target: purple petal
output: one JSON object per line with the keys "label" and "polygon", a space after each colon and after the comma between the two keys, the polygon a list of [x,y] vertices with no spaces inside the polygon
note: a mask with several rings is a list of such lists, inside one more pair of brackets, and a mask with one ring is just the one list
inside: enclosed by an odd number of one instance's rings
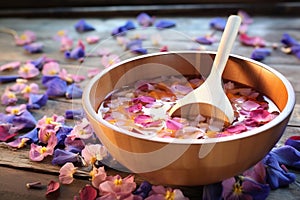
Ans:
{"label": "purple petal", "polygon": [[39,53],[43,51],[43,43],[37,42],[36,43],[32,43],[24,46],[24,49],[28,52],[33,54],[34,53]]}
{"label": "purple petal", "polygon": [[84,114],[83,110],[66,110],[65,113],[65,118],[68,119],[82,119],[84,115]]}
{"label": "purple petal", "polygon": [[29,96],[29,100],[27,105],[27,109],[39,109],[44,106],[45,106],[48,100],[48,95],[46,94],[30,94]]}
{"label": "purple petal", "polygon": [[141,196],[143,200],[144,199],[147,197],[148,197],[149,193],[152,189],[152,185],[147,181],[143,181],[140,185],[133,193],[135,195]]}
{"label": "purple petal", "polygon": [[300,136],[292,136],[290,137],[286,140],[285,145],[288,145],[293,147],[299,151],[300,151]]}
{"label": "purple petal", "polygon": [[262,200],[266,199],[269,195],[270,191],[270,186],[267,184],[263,184],[256,181],[248,177],[243,177],[243,182],[242,187],[246,195],[250,195],[251,196],[253,200],[257,199]]}
{"label": "purple petal", "polygon": [[56,145],[61,146],[63,146],[64,148],[65,144],[65,140],[67,137],[71,132],[73,128],[74,127],[65,126],[61,126],[63,127],[60,127],[56,134],[57,140],[58,140],[58,144]]}
{"label": "purple petal", "polygon": [[144,49],[142,46],[142,40],[138,39],[137,40],[133,40],[126,44],[126,49],[128,49],[133,53],[141,54],[145,54],[147,53],[147,49]]}
{"label": "purple petal", "polygon": [[74,48],[74,49],[70,51],[66,51],[64,55],[65,55],[65,58],[70,59],[74,59],[76,60],[84,57],[85,56],[85,52],[83,48],[81,47],[78,47]]}
{"label": "purple petal", "polygon": [[197,42],[201,44],[208,45],[209,45],[213,44],[214,40],[213,40],[209,37],[203,36],[199,36],[201,37],[198,37],[194,40]]}
{"label": "purple petal", "polygon": [[35,128],[34,129],[25,134],[21,136],[18,137],[21,138],[27,138],[29,139],[28,144],[33,143],[34,143],[38,142],[39,138],[38,140],[38,130],[39,129]]}
{"label": "purple petal", "polygon": [[248,13],[243,10],[239,10],[238,13],[238,14],[242,19],[242,23],[245,24],[249,24],[253,23],[253,20]]}
{"label": "purple petal", "polygon": [[277,159],[277,161],[281,164],[299,169],[300,169],[300,151],[299,151],[293,147],[288,145],[285,145],[277,148],[273,148],[271,152],[270,153],[273,157]]}
{"label": "purple petal", "polygon": [[225,27],[226,23],[226,19],[218,17],[211,19],[210,23],[209,24],[212,29],[223,31]]}
{"label": "purple petal", "polygon": [[154,20],[153,19],[151,16],[146,13],[141,13],[137,16],[137,20],[139,24],[140,25],[146,27],[150,26],[152,25]]}
{"label": "purple petal", "polygon": [[35,118],[33,116],[29,111],[25,110],[22,114],[14,117],[12,121],[12,123],[16,129],[17,130],[22,131],[26,130],[30,130],[34,128],[35,128],[37,122]]}
{"label": "purple petal", "polygon": [[125,25],[124,25],[117,27],[114,29],[113,30],[111,34],[112,35],[114,36],[119,35],[125,35],[126,33],[126,31],[131,30],[136,28],[133,22],[129,20],[129,21],[126,22]]}
{"label": "purple petal", "polygon": [[17,148],[21,148],[25,146],[25,145],[29,143],[26,142],[30,140],[27,138],[17,138],[17,139],[11,142],[8,142],[7,145],[11,146],[9,147]]}
{"label": "purple petal", "polygon": [[48,76],[43,75],[41,80],[42,84],[46,87],[48,87],[48,85],[50,85],[52,80],[54,80],[52,79],[56,80],[61,78],[57,76],[50,76],[46,75]]}
{"label": "purple petal", "polygon": [[96,29],[91,25],[87,23],[84,19],[82,19],[78,21],[75,25],[75,27],[76,31],[81,32],[83,32],[92,31]]}
{"label": "purple petal", "polygon": [[0,75],[0,83],[4,83],[13,82],[17,80],[17,79],[21,77],[18,75]]}
{"label": "purple petal", "polygon": [[281,41],[282,43],[289,47],[293,46],[297,46],[300,45],[300,43],[295,39],[293,37],[286,33],[285,32],[282,36]]}
{"label": "purple petal", "polygon": [[203,186],[203,195],[202,199],[205,200],[221,200],[222,198],[222,192],[223,190],[222,183],[219,182],[217,183],[206,185]]}
{"label": "purple petal", "polygon": [[267,177],[267,183],[270,185],[271,189],[276,189],[280,187],[284,187],[295,181],[295,174],[287,172],[281,167],[276,159],[273,155],[269,153],[264,159],[264,164],[266,165]]}
{"label": "purple petal", "polygon": [[37,68],[37,69],[42,70],[44,64],[46,60],[46,56],[42,56],[37,59],[30,62],[31,63]]}
{"label": "purple petal", "polygon": [[170,20],[159,20],[155,25],[156,28],[161,29],[167,28],[171,28],[177,25],[176,24],[174,21]]}
{"label": "purple petal", "polygon": [[67,85],[66,81],[63,80],[59,78],[55,78],[47,82],[47,89],[46,94],[51,97],[58,97],[65,96],[66,91],[67,89]]}
{"label": "purple petal", "polygon": [[83,90],[76,84],[72,84],[68,86],[67,87],[65,95],[67,99],[77,99],[82,97]]}
{"label": "purple petal", "polygon": [[255,48],[252,53],[251,56],[251,58],[255,60],[260,61],[264,60],[267,56],[271,55],[271,50],[266,48]]}
{"label": "purple petal", "polygon": [[52,162],[53,165],[63,165],[68,162],[70,162],[74,163],[80,161],[79,156],[78,154],[63,150],[59,149],[56,149],[54,152]]}

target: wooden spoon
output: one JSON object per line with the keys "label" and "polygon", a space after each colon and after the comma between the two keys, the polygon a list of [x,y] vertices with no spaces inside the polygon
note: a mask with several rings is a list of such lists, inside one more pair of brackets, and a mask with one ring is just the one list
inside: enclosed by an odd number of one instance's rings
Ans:
{"label": "wooden spoon", "polygon": [[236,15],[231,15],[228,19],[227,23],[220,42],[217,53],[214,60],[210,74],[201,86],[200,86],[182,98],[176,101],[176,103],[169,111],[169,116],[172,116],[176,110],[177,115],[180,109],[180,116],[187,116],[196,115],[200,113],[205,116],[207,116],[225,121],[231,123],[234,119],[234,112],[231,104],[223,89],[222,84],[222,74],[226,65],[227,61],[236,37],[238,32],[241,21],[240,17]]}

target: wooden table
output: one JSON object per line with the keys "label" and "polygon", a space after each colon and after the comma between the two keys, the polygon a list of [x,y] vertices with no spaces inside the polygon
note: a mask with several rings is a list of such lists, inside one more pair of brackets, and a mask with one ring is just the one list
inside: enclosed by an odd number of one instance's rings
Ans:
{"label": "wooden table", "polygon": [[[87,74],[87,70],[95,67],[102,69],[103,67],[100,63],[100,57],[88,57],[82,65],[78,61],[65,59],[63,53],[59,51],[59,43],[53,40],[53,36],[60,30],[67,30],[74,40],[82,39],[86,43],[84,38],[88,35],[99,35],[101,39],[100,45],[111,49],[115,52],[121,55],[121,59],[134,56],[133,54],[123,53],[124,51],[110,35],[112,29],[123,24],[129,19],[133,20],[137,24],[134,17],[131,18],[90,18],[85,20],[96,28],[96,31],[84,33],[77,33],[74,29],[74,24],[80,19],[53,19],[41,18],[37,19],[15,18],[4,18],[0,19],[0,27],[5,27],[13,29],[20,34],[25,30],[31,30],[36,32],[39,41],[44,43],[44,54],[51,58],[59,61],[61,66],[71,73]],[[47,158],[42,162],[33,162],[29,160],[28,155],[29,148],[17,150],[10,149],[5,144],[0,144],[0,199],[45,199],[45,190],[27,190],[24,183],[40,180],[43,184],[47,184],[51,180],[58,180],[58,173],[59,167],[50,164],[51,159]],[[282,138],[279,142],[279,145],[283,143],[286,138],[292,135],[299,135],[300,131],[300,81],[299,77],[300,71],[300,60],[292,55],[286,55],[278,49],[272,51],[271,56],[267,57],[263,62],[277,70],[287,77],[292,84],[296,92],[297,100],[295,108],[286,130]],[[168,45],[169,50],[176,50],[194,48],[197,44],[192,41],[192,38],[213,32],[208,27],[211,17],[171,17],[177,23],[163,39],[162,43]],[[289,33],[300,42],[300,17],[290,17],[282,18],[280,17],[254,16],[254,22],[249,28],[249,35],[260,36],[272,43],[279,43],[283,33]],[[19,61],[23,62],[40,57],[43,54],[29,54],[24,51],[22,47],[16,46],[12,37],[8,34],[0,33],[0,64],[4,64],[12,61]],[[45,115],[51,115],[54,113],[58,115],[64,115],[66,109],[76,109],[81,108],[81,99],[70,100],[63,98],[54,98],[49,100],[46,106],[39,110],[34,110],[33,114],[38,120]],[[61,188],[59,199],[72,199],[85,184],[89,183],[87,172],[83,172],[75,174],[76,179],[74,183],[70,185],[63,185]],[[300,198],[300,190],[299,186],[300,176],[300,172],[295,171],[298,184],[292,184],[287,188],[282,188],[271,192],[268,200],[280,200],[278,199],[292,200]],[[236,42],[232,53],[248,57],[250,57],[253,48],[244,46]],[[184,193],[192,199],[201,199],[200,187],[196,187],[188,188],[183,188]],[[138,31],[141,35],[155,30],[140,30],[130,33],[133,37]],[[217,50],[218,43],[204,47],[208,50]],[[13,84],[12,83],[0,84],[0,90],[2,94],[6,86]],[[91,52],[96,45],[86,45],[86,52]],[[29,82],[35,82],[41,85],[39,78],[31,80]],[[80,83],[83,88],[89,79]],[[120,173],[110,169],[109,173],[113,174]],[[5,107],[0,105],[0,111],[4,112]],[[68,120],[67,124],[74,124],[73,120]],[[222,33],[217,31],[216,36],[219,37]],[[1,74],[8,74],[13,72],[1,72]],[[143,180],[137,176],[137,181]],[[162,17],[157,16],[157,19],[162,19]],[[166,17],[163,19],[171,19]]]}

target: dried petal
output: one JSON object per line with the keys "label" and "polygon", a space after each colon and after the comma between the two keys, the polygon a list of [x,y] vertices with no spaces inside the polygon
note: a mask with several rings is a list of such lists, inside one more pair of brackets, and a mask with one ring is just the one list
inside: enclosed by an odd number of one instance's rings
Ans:
{"label": "dried petal", "polygon": [[80,19],[75,25],[75,27],[76,31],[81,32],[83,32],[92,31],[96,29],[91,25],[87,23],[84,19]]}
{"label": "dried petal", "polygon": [[90,185],[87,185],[81,189],[79,193],[80,199],[83,200],[95,200],[98,194],[98,192],[95,188]]}
{"label": "dried petal", "polygon": [[46,195],[48,195],[59,190],[60,188],[60,183],[52,180],[48,183],[47,188]]}

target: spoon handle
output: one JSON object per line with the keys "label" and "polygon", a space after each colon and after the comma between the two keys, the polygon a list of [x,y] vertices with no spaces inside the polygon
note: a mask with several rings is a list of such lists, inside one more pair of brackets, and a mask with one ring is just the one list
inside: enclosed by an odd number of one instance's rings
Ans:
{"label": "spoon handle", "polygon": [[[222,74],[226,65],[228,59],[236,37],[241,23],[241,18],[237,15],[231,15],[229,17],[223,33],[221,39],[216,56],[213,63],[212,70],[216,70],[214,71],[219,73],[217,74],[221,77]],[[215,73],[210,73],[213,74]]]}

